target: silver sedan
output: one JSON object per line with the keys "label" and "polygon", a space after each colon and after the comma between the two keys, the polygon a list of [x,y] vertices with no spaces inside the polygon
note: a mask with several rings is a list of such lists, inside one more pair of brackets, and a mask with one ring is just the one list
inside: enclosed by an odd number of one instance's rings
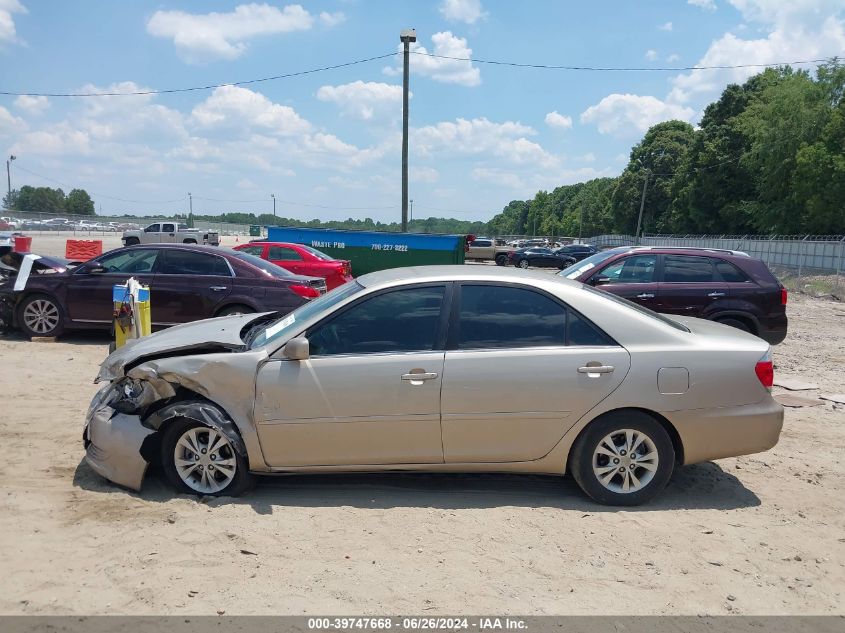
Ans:
{"label": "silver sedan", "polygon": [[448,266],[396,269],[368,274],[304,305],[289,315],[265,314],[224,317],[174,327],[125,346],[105,359],[97,380],[106,382],[91,404],[85,427],[86,459],[93,469],[115,483],[139,490],[149,461],[160,460],[165,474],[177,491],[207,495],[237,495],[247,490],[255,474],[343,471],[505,472],[571,474],[587,495],[604,504],[633,505],[649,500],[665,486],[676,466],[763,451],[777,444],[784,412],[769,394],[774,376],[768,343],[726,325],[692,318],[668,318],[578,283],[540,273],[484,267]]}

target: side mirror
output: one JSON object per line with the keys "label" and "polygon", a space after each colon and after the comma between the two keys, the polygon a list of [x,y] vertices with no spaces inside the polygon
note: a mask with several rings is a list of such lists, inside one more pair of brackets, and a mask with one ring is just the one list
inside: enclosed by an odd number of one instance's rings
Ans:
{"label": "side mirror", "polygon": [[307,360],[310,356],[310,345],[308,339],[304,337],[291,338],[285,345],[284,352],[285,357],[291,360]]}
{"label": "side mirror", "polygon": [[591,279],[591,285],[596,286],[603,285],[611,283],[611,278],[604,276],[598,276]]}

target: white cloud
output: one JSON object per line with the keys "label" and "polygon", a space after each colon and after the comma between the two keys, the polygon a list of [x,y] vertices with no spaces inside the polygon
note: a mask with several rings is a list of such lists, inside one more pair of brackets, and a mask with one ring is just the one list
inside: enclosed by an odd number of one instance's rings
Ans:
{"label": "white cloud", "polygon": [[277,34],[311,29],[314,19],[308,11],[298,4],[285,6],[281,9],[267,4],[250,3],[237,6],[231,13],[192,14],[181,11],[156,11],[147,23],[147,32],[156,37],[172,39],[179,55],[190,63],[199,63],[215,59],[234,59],[242,55],[247,47],[246,41],[257,36]]}
{"label": "white cloud", "polygon": [[673,53],[668,56],[667,55],[666,61],[669,63],[673,63],[678,62],[681,58],[678,54],[674,53]]}
{"label": "white cloud", "polygon": [[240,128],[264,128],[277,135],[286,136],[300,135],[310,130],[311,126],[309,122],[299,116],[293,108],[275,103],[262,94],[245,88],[234,86],[217,87],[210,96],[194,108],[191,115],[191,120],[201,127]]}
{"label": "white cloud", "polygon": [[570,116],[560,114],[556,111],[553,111],[546,114],[545,119],[545,123],[551,127],[562,129],[568,129],[572,128],[573,122]]}
{"label": "white cloud", "polygon": [[12,136],[17,134],[26,129],[27,127],[26,123],[20,118],[13,115],[4,107],[0,106],[0,135],[5,136]]}
{"label": "white cloud", "polygon": [[669,21],[656,27],[660,30],[667,31],[672,31],[673,29],[673,22]]}
{"label": "white cloud", "polygon": [[618,93],[609,95],[583,112],[580,118],[582,123],[595,123],[602,134],[615,134],[621,136],[636,136],[644,132],[653,125],[662,121],[677,119],[689,122],[696,112],[691,108],[665,102],[652,96],[644,96]]}
{"label": "white cloud", "polygon": [[473,24],[487,15],[482,8],[481,0],[443,0],[439,7],[439,11],[447,20],[464,22],[468,24]]}
{"label": "white cloud", "polygon": [[645,58],[650,61],[655,61],[658,57],[658,52],[652,49],[648,49],[645,54]]}
{"label": "white cloud", "polygon": [[319,14],[319,18],[322,24],[328,27],[336,26],[342,23],[347,19],[344,13],[339,11],[337,12],[331,13],[323,11]]}
{"label": "white cloud", "polygon": [[412,133],[413,148],[422,156],[429,156],[433,154],[486,154],[504,159],[515,164],[529,164],[547,167],[556,165],[560,159],[548,153],[538,144],[527,139],[526,136],[536,135],[535,129],[517,122],[494,123],[485,118],[477,118],[470,120],[459,118],[454,122],[442,122],[432,125],[414,129]]}
{"label": "white cloud", "polygon": [[[741,11],[746,20],[759,22],[768,32],[767,36],[756,39],[743,39],[729,32],[713,42],[697,64],[706,66],[733,65],[739,60],[746,64],[769,64],[778,62],[813,59],[839,54],[845,49],[845,24],[840,17],[845,7],[841,0],[793,0],[789,2],[778,2],[774,0],[731,0],[732,4]],[[727,83],[740,83],[760,71],[760,67],[692,71],[673,78],[669,100],[678,103],[714,99]]]}
{"label": "white cloud", "polygon": [[438,181],[439,177],[439,173],[436,169],[428,167],[414,167],[409,170],[409,178],[411,182],[428,183],[433,183]]}
{"label": "white cloud", "polygon": [[336,103],[341,109],[355,117],[365,120],[371,120],[376,114],[391,111],[401,114],[402,92],[402,86],[376,82],[365,82],[358,80],[352,83],[336,86],[322,86],[316,93],[317,98],[322,101]]}
{"label": "white cloud", "polygon": [[28,156],[37,155],[68,155],[89,154],[91,150],[91,140],[88,133],[74,128],[66,122],[64,122],[44,129],[25,133],[19,136],[17,142],[13,144],[10,150],[12,154],[21,154],[25,152]]}
{"label": "white cloud", "polygon": [[48,98],[43,96],[33,96],[21,95],[16,98],[14,102],[15,107],[20,110],[30,114],[40,114],[50,106]]}
{"label": "white cloud", "polygon": [[[426,48],[415,42],[410,45],[410,50],[417,53],[410,56],[410,62],[411,72],[426,76],[438,81],[468,86],[478,86],[481,82],[479,68],[473,66],[471,61],[464,61],[470,59],[473,51],[469,47],[466,39],[455,36],[449,31],[435,33],[431,38],[433,45],[433,54],[456,59],[449,59],[425,56],[429,53]],[[394,67],[387,67],[383,69],[384,73],[391,76],[401,75],[403,71],[401,65]],[[401,43],[397,50],[402,51]]]}
{"label": "white cloud", "polygon": [[476,167],[471,171],[471,176],[474,180],[512,189],[523,189],[527,188],[527,184],[520,175],[504,170],[496,168]]}
{"label": "white cloud", "polygon": [[27,9],[17,0],[0,0],[0,43],[13,43],[18,41],[15,23],[13,13],[27,14]]}
{"label": "white cloud", "polygon": [[688,0],[688,4],[699,7],[708,11],[715,11],[717,7],[714,0]]}
{"label": "white cloud", "polygon": [[596,157],[594,153],[590,152],[578,157],[579,161],[587,163],[592,163],[596,161]]}

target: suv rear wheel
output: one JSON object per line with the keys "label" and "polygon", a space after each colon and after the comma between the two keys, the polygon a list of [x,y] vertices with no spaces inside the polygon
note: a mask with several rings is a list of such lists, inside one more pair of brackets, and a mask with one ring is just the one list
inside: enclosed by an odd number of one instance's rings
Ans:
{"label": "suv rear wheel", "polygon": [[736,318],[731,318],[730,317],[726,318],[718,319],[718,322],[728,326],[733,327],[742,331],[748,332],[753,334],[755,333],[746,321]]}

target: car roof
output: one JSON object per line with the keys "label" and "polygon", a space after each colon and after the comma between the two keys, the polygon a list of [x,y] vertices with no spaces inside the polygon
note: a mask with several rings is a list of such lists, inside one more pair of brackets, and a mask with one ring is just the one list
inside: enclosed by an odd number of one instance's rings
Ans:
{"label": "car roof", "polygon": [[547,282],[563,283],[574,288],[580,288],[583,284],[541,271],[528,271],[521,269],[463,264],[465,265],[445,265],[419,266],[387,269],[370,273],[357,278],[358,282],[365,287],[388,286],[401,283],[416,282],[420,283],[444,281],[481,281],[524,282],[528,280],[536,280]]}

